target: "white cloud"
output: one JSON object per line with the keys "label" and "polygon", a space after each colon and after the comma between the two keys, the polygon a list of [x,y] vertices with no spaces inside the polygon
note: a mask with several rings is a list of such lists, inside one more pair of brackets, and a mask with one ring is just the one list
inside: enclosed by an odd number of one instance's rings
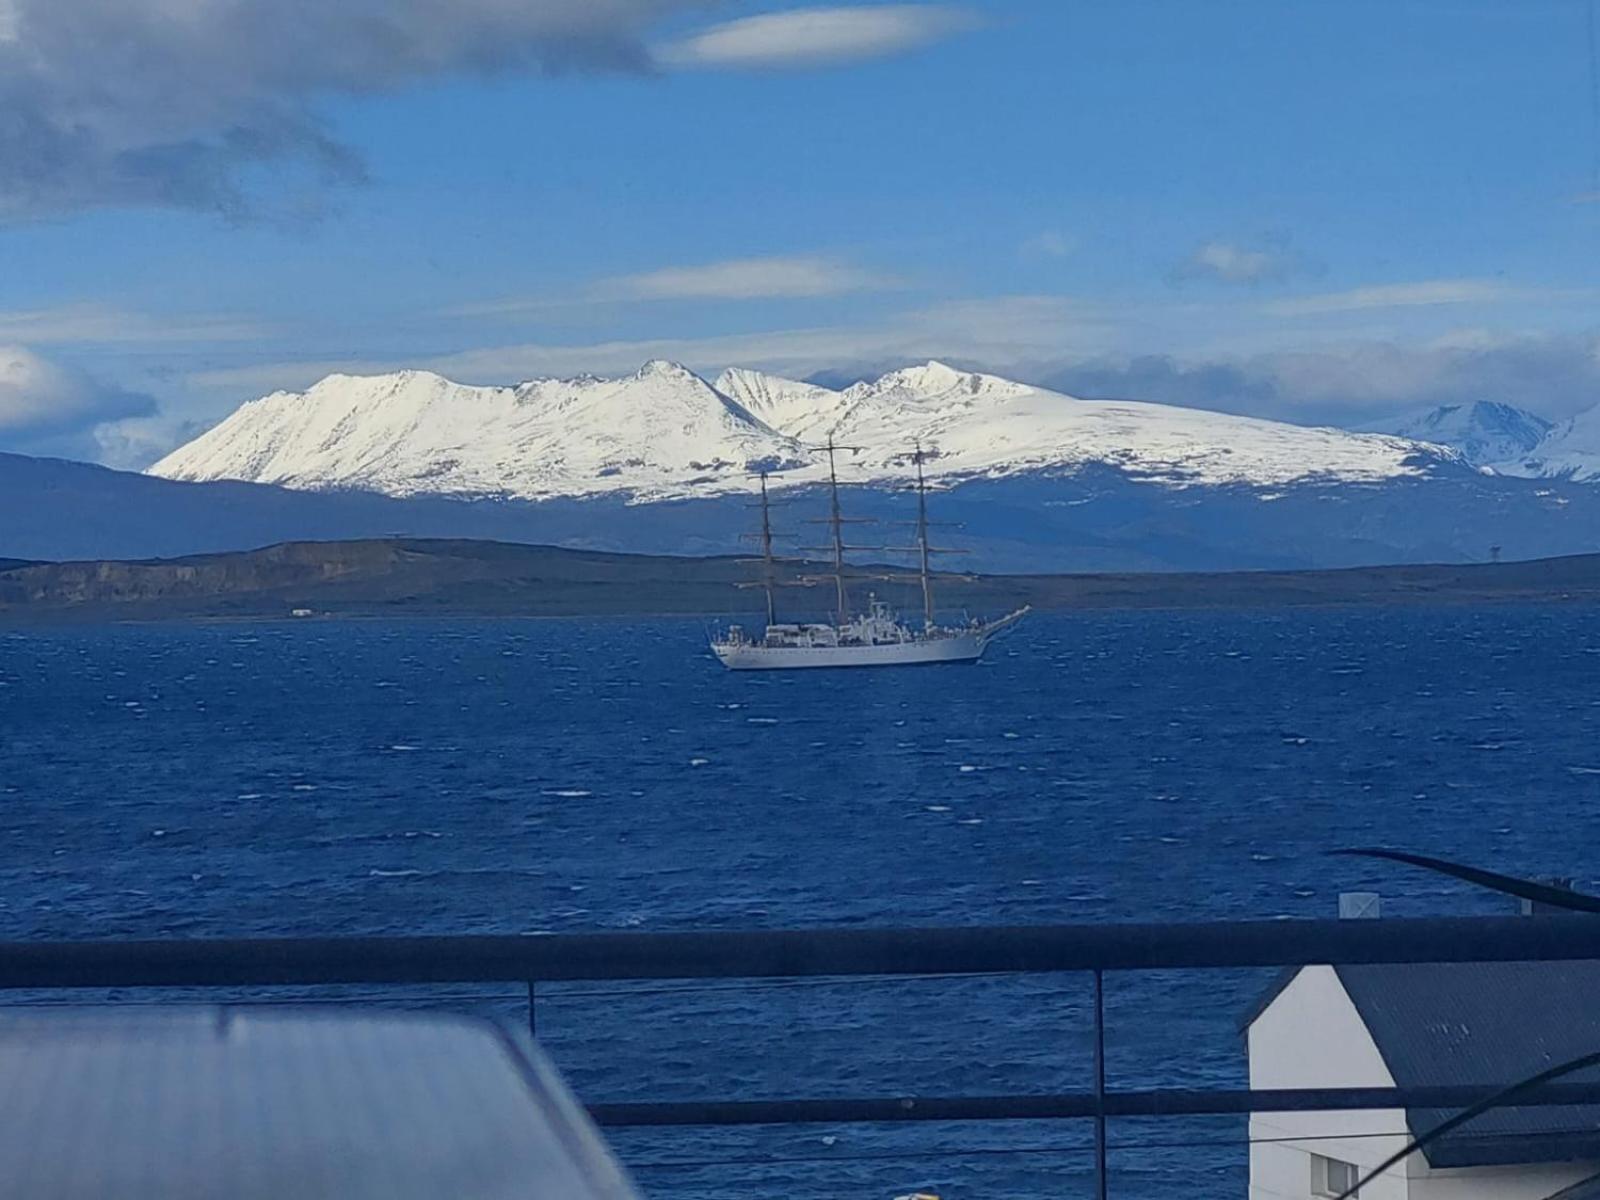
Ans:
{"label": "white cloud", "polygon": [[890,290],[903,286],[901,280],[822,254],[791,256],[762,256],[664,268],[601,280],[568,294],[519,297],[456,306],[445,311],[445,315],[469,318],[551,314],[600,305],[675,300],[701,300],[806,299],[836,296],[856,292]]}
{"label": "white cloud", "polygon": [[[358,182],[365,176],[357,155],[333,136],[314,108],[326,97],[391,91],[450,76],[536,71],[652,69],[647,37],[664,17],[703,8],[707,0],[333,0],[285,4],[280,0],[0,0],[0,83],[0,219],[28,219],[104,205],[168,206],[250,217],[291,186]],[[290,204],[290,217],[302,208],[303,195]]]}
{"label": "white cloud", "polygon": [[154,403],[150,397],[107,386],[82,371],[53,362],[22,346],[0,346],[0,442],[15,447],[25,447],[37,439],[87,431],[102,423],[154,412]]}
{"label": "white cloud", "polygon": [[1284,245],[1266,244],[1253,246],[1221,240],[1212,240],[1201,245],[1177,267],[1175,274],[1179,279],[1204,278],[1235,284],[1256,284],[1284,278],[1294,272],[1300,264]]}
{"label": "white cloud", "polygon": [[833,258],[805,257],[758,257],[655,270],[604,281],[596,289],[596,295],[634,300],[812,298],[897,286],[895,281]]}
{"label": "white cloud", "polygon": [[1461,335],[1410,345],[1371,340],[1302,351],[1182,359],[1165,355],[1096,358],[1064,365],[1045,376],[1051,384],[1078,395],[1148,400],[1309,423],[1357,425],[1399,413],[1478,400],[1493,400],[1525,408],[1551,419],[1563,418],[1600,404],[1600,342],[1593,335],[1521,336],[1465,331]]}
{"label": "white cloud", "polygon": [[824,370],[866,369],[937,357],[1019,369],[1059,361],[1063,356],[1104,351],[1113,331],[1112,319],[1096,307],[1066,297],[1021,295],[944,303],[895,314],[876,324],[814,327],[696,338],[628,340],[579,345],[528,343],[480,348],[424,360],[395,358],[341,359],[274,363],[201,371],[186,377],[192,388],[228,393],[233,399],[280,388],[301,389],[332,372],[373,373],[409,367],[424,367],[467,383],[501,383],[536,377],[626,373],[653,357],[681,361],[692,368],[711,373],[733,364],[801,376]]}
{"label": "white cloud", "polygon": [[1021,249],[1026,257],[1063,258],[1072,254],[1077,249],[1077,240],[1058,231],[1051,230],[1042,232],[1024,242]]}
{"label": "white cloud", "polygon": [[967,9],[939,4],[893,4],[802,8],[728,21],[657,49],[657,58],[667,65],[681,68],[794,69],[840,65],[902,54],[978,26],[978,18]]}
{"label": "white cloud", "polygon": [[1531,293],[1487,280],[1475,279],[1444,279],[1372,286],[1342,291],[1275,300],[1263,306],[1270,313],[1281,316],[1317,315],[1378,309],[1492,302],[1501,300],[1527,298]]}
{"label": "white cloud", "polygon": [[59,344],[162,343],[246,341],[266,337],[273,331],[259,322],[228,316],[197,317],[183,316],[166,318],[128,312],[92,303],[44,309],[0,311],[0,343],[13,342],[31,345]]}

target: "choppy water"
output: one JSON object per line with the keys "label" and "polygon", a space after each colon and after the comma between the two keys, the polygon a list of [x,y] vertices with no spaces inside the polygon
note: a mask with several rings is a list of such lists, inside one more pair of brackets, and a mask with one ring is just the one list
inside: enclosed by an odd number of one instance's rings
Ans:
{"label": "choppy water", "polygon": [[[0,937],[25,938],[703,928],[840,924],[989,923],[1332,915],[1339,890],[1376,887],[1393,914],[1495,911],[1501,904],[1422,876],[1322,856],[1341,844],[1390,844],[1600,886],[1600,618],[1578,607],[1036,617],[976,668],[757,676],[724,674],[705,654],[696,622],[313,623],[63,629],[0,634]],[[587,1100],[1079,1090],[1089,1083],[1085,981],[1066,977],[870,983],[570,985],[541,990],[540,1036]],[[874,1198],[935,1184],[949,1200],[1087,1195],[1088,1130],[1079,1124],[621,1133],[614,1140],[650,1196]],[[1233,1023],[1259,976],[1112,979],[1110,1064],[1113,1085],[1238,1083],[1243,1060]],[[1190,1194],[1242,1192],[1240,1122],[1116,1123],[1114,1195]],[[515,995],[413,990],[388,999],[520,1013]]]}

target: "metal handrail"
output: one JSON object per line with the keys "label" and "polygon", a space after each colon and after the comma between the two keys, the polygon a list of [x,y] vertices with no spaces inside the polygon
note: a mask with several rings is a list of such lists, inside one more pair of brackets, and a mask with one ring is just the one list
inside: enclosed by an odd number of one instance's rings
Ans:
{"label": "metal handrail", "polygon": [[647,933],[223,939],[0,943],[0,989],[496,982],[956,974],[1247,968],[1331,964],[1600,960],[1600,921],[1584,916],[1543,917],[1281,921],[877,929],[830,929]]}
{"label": "metal handrail", "polygon": [[[1314,920],[1037,926],[390,937],[212,939],[0,943],[0,989],[37,989],[478,983],[525,983],[533,1022],[536,984],[550,982],[730,978],[863,977],[1090,971],[1094,982],[1095,1088],[1085,1093],[986,1097],[881,1097],[592,1105],[591,1114],[603,1125],[699,1125],[1073,1118],[1094,1121],[1097,1197],[1107,1196],[1106,1121],[1114,1117],[1409,1108],[1465,1108],[1493,1095],[1496,1087],[1251,1090],[1109,1090],[1105,1085],[1103,976],[1106,971],[1288,967],[1309,965],[1600,960],[1600,919],[1578,916],[1330,921]],[[1548,1084],[1517,1097],[1517,1105],[1600,1104],[1600,1084]]]}

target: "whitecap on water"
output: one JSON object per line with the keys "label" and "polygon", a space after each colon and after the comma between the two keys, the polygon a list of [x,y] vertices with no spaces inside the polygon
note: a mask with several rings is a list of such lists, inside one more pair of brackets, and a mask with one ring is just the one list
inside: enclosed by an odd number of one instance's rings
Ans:
{"label": "whitecap on water", "polygon": [[410,752],[419,750],[420,746],[409,744],[393,744],[388,747],[389,751],[398,752]]}
{"label": "whitecap on water", "polygon": [[317,785],[306,783],[297,783],[292,786],[291,790],[298,792],[312,792],[318,790]]}
{"label": "whitecap on water", "polygon": [[585,798],[594,795],[591,791],[580,789],[544,789],[541,794],[548,796],[562,798]]}
{"label": "whitecap on water", "polygon": [[263,793],[253,793],[243,793],[236,796],[236,799],[240,801],[249,801],[263,798]]}
{"label": "whitecap on water", "polygon": [[420,876],[423,872],[416,869],[387,870],[374,868],[368,871],[369,877],[392,878]]}
{"label": "whitecap on water", "polygon": [[705,758],[696,757],[689,760],[689,765],[696,767],[707,765],[710,760]]}
{"label": "whitecap on water", "polygon": [[950,806],[942,805],[926,805],[925,811],[937,813],[949,812],[951,810]]}
{"label": "whitecap on water", "polygon": [[766,725],[764,726],[776,725],[780,722],[775,718],[759,717],[746,718],[747,723],[755,725]]}
{"label": "whitecap on water", "polygon": [[1574,765],[1567,768],[1570,773],[1578,775],[1600,775],[1600,767]]}

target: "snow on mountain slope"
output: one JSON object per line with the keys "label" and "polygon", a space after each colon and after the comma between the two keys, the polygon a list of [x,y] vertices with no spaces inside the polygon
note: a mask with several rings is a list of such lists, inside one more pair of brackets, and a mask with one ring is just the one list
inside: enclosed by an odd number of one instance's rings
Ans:
{"label": "snow on mountain slope", "polygon": [[643,494],[670,493],[729,483],[742,487],[750,463],[794,464],[803,457],[799,447],[679,365],[655,361],[622,379],[537,380],[514,388],[460,386],[431,373],[410,371],[374,377],[329,376],[304,393],[276,393],[246,404],[218,426],[154,464],[149,473],[179,480],[241,479],[309,489],[356,488],[398,496],[433,494],[541,497],[626,491]]}
{"label": "snow on mountain slope", "polygon": [[1553,427],[1541,441],[1518,460],[1498,464],[1495,468],[1498,473],[1536,477],[1559,477],[1581,482],[1600,481],[1600,406],[1587,410]]}
{"label": "snow on mountain slope", "polygon": [[849,403],[845,394],[817,385],[783,378],[744,368],[729,368],[718,377],[714,386],[768,425],[802,441],[822,440],[842,416]]}
{"label": "snow on mountain slope", "polygon": [[1441,445],[1457,450],[1469,464],[1481,467],[1520,461],[1536,448],[1552,429],[1551,422],[1530,412],[1503,403],[1480,401],[1474,403],[1442,406],[1367,426],[1368,430]]}
{"label": "snow on mountain slope", "polygon": [[989,375],[960,371],[934,361],[837,392],[744,371],[737,384],[742,395],[778,397],[768,408],[777,429],[814,444],[831,433],[839,443],[863,449],[841,457],[850,477],[904,476],[912,472],[907,453],[918,442],[928,451],[930,478],[996,477],[1040,469],[1069,469],[1099,462],[1122,468],[1133,476],[1174,485],[1242,483],[1272,485],[1315,479],[1370,481],[1422,473],[1446,454],[1399,438],[1299,426],[1207,411],[1138,402],[1082,400]]}
{"label": "snow on mountain slope", "polygon": [[827,468],[811,447],[830,436],[853,449],[840,457],[840,479],[850,483],[903,480],[915,472],[909,451],[921,443],[932,479],[946,482],[1106,464],[1137,478],[1176,486],[1220,484],[1280,485],[1298,481],[1373,481],[1424,474],[1452,453],[1395,437],[1310,428],[1191,409],[1135,402],[1089,401],[932,362],[838,391],[746,370],[729,370],[712,386],[679,365],[656,362],[623,379],[538,380],[514,388],[466,387],[421,371],[374,377],[330,376],[304,393],[278,393],[247,404],[217,427],[155,464],[150,473],[183,480],[242,479],[310,489],[358,488],[400,496],[431,494],[538,498],[616,493],[640,501],[747,489],[751,467],[781,468],[775,484],[820,483]]}

